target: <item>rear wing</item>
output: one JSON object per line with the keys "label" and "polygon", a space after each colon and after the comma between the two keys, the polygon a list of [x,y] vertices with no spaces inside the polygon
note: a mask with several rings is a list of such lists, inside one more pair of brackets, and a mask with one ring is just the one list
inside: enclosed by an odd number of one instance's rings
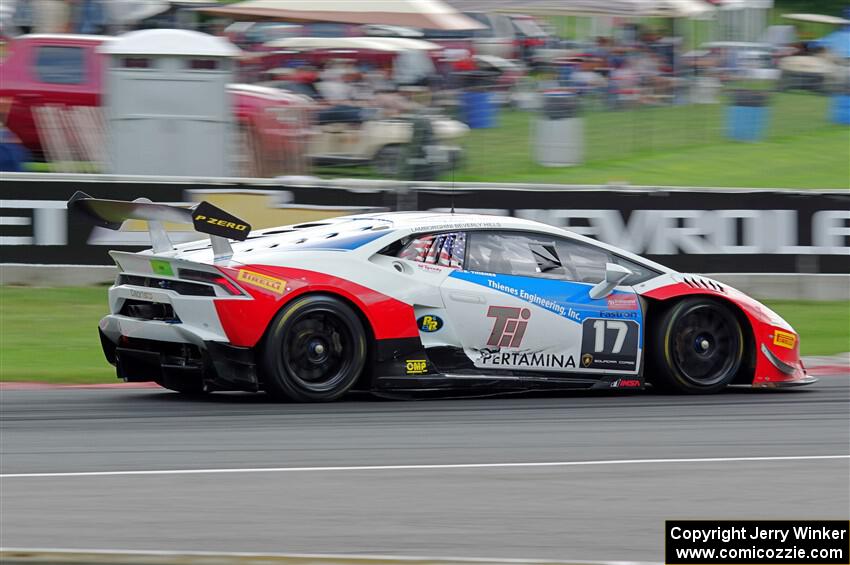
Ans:
{"label": "rear wing", "polygon": [[242,241],[248,238],[251,227],[248,223],[205,201],[191,207],[181,207],[154,203],[146,198],[139,198],[133,201],[110,200],[94,198],[78,190],[67,203],[68,210],[85,218],[95,225],[114,230],[119,230],[125,220],[133,219],[147,221],[153,249],[156,253],[174,250],[174,246],[163,226],[163,222],[193,225],[196,231],[210,235],[215,261],[224,260],[232,256],[233,252],[229,239]]}

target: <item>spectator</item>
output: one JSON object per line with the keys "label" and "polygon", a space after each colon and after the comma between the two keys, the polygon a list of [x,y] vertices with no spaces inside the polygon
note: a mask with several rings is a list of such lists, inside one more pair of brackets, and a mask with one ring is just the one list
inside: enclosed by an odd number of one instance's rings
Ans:
{"label": "spectator", "polygon": [[24,170],[24,163],[30,159],[30,154],[22,144],[19,138],[6,127],[6,118],[11,106],[11,99],[0,100],[0,171],[7,172],[20,172]]}
{"label": "spectator", "polygon": [[33,33],[35,25],[34,0],[16,0],[15,9],[13,17],[13,24],[19,29],[22,34],[28,34]]}
{"label": "spectator", "polygon": [[106,33],[108,20],[105,6],[101,0],[76,0],[72,3],[71,14],[71,29],[76,33],[101,35]]}

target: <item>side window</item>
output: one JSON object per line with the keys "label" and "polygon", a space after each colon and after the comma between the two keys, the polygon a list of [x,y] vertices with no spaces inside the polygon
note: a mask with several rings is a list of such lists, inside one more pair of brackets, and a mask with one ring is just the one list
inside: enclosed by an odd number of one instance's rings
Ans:
{"label": "side window", "polygon": [[[604,279],[606,263],[611,261],[611,255],[606,251],[593,246],[563,238],[541,234],[514,232],[470,232],[469,240],[467,269],[502,274],[558,279],[597,284]],[[624,264],[622,259],[617,259],[631,270],[633,264]]]}
{"label": "side window", "polygon": [[557,243],[558,254],[567,268],[567,279],[575,281],[595,284],[604,280],[605,276],[606,263],[610,262],[610,255],[607,251],[582,243],[558,238]]}
{"label": "side window", "polygon": [[548,278],[563,278],[566,272],[557,253],[556,238],[540,234],[533,234],[514,232],[481,232],[470,232],[467,268],[471,270],[525,276],[540,276]]}
{"label": "side window", "polygon": [[614,255],[609,261],[627,268],[633,273],[623,280],[623,285],[635,285],[651,279],[657,276],[661,273],[653,269],[638,264],[626,259]]}
{"label": "side window", "polygon": [[498,14],[493,16],[494,27],[494,35],[501,38],[513,38],[515,35],[513,27],[513,24],[508,16]]}
{"label": "side window", "polygon": [[417,262],[433,264],[445,267],[458,268],[463,267],[466,245],[466,234],[462,232],[451,232],[453,233],[430,234],[418,236],[403,245],[396,257]]}
{"label": "side window", "polygon": [[87,80],[85,66],[84,50],[80,47],[56,46],[42,46],[37,48],[36,57],[35,72],[37,77],[41,82],[55,84],[84,84]]}

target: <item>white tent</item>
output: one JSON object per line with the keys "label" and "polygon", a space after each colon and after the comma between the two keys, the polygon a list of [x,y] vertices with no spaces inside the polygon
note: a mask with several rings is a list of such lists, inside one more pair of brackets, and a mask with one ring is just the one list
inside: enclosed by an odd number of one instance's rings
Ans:
{"label": "white tent", "polygon": [[519,13],[545,16],[558,15],[596,15],[630,17],[634,18],[645,17],[665,17],[678,18],[711,15],[715,10],[711,4],[702,0],[524,0],[448,0],[451,4],[463,11],[496,11],[510,13]]}
{"label": "white tent", "polygon": [[440,45],[427,41],[409,38],[359,37],[289,37],[266,42],[265,46],[280,49],[305,50],[324,50],[357,49],[397,53],[410,50],[428,51],[442,49]]}
{"label": "white tent", "polygon": [[261,18],[288,21],[316,21],[361,24],[380,24],[450,30],[481,29],[483,25],[462,14],[441,0],[247,0],[234,4],[198,9],[204,12],[239,19]]}

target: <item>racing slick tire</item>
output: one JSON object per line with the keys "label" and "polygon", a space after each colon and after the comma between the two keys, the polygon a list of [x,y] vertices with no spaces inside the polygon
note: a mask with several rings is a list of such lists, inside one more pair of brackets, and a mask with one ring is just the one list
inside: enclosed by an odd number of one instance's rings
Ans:
{"label": "racing slick tire", "polygon": [[718,301],[704,298],[687,298],[676,303],[665,311],[651,330],[653,347],[650,353],[652,373],[647,378],[655,387],[668,392],[692,394],[707,394],[722,391],[736,376],[743,360],[745,339],[740,322],[732,310]]}
{"label": "racing slick tire", "polygon": [[359,317],[347,304],[336,298],[324,295],[311,295],[296,299],[279,312],[272,322],[264,342],[261,360],[265,390],[273,397],[303,402],[319,402],[337,400],[349,390],[363,371],[367,358],[367,343],[365,329]]}

